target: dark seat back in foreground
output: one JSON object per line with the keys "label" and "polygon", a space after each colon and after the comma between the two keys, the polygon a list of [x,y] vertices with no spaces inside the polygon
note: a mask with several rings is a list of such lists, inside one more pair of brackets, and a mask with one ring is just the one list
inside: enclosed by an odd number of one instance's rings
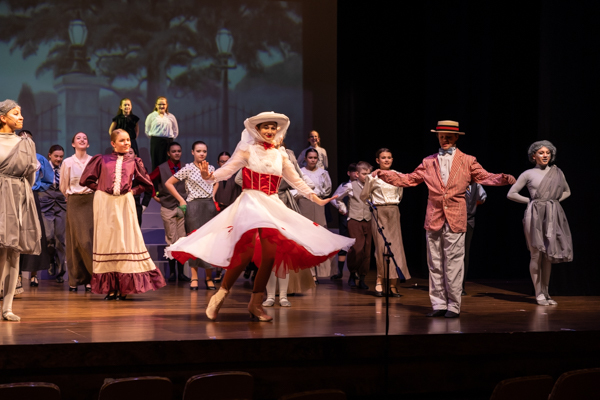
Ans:
{"label": "dark seat back in foreground", "polygon": [[61,395],[59,387],[52,383],[36,382],[26,382],[22,383],[4,384],[0,385],[0,399],[21,400],[61,400]]}
{"label": "dark seat back in foreground", "polygon": [[219,372],[197,375],[190,378],[187,382],[184,391],[183,400],[197,400],[201,399],[222,400],[241,400],[246,399],[251,400],[253,396],[254,382],[252,375],[246,372],[230,371]]}
{"label": "dark seat back in foreground", "polygon": [[554,383],[553,377],[546,375],[541,375],[539,376],[533,376],[513,378],[504,380],[498,383],[495,388],[490,399],[491,400],[547,400]]}
{"label": "dark seat back in foreground", "polygon": [[168,378],[160,377],[151,377],[126,378],[118,379],[106,379],[100,391],[99,400],[130,400],[134,399],[155,400],[172,400],[172,383]]}
{"label": "dark seat back in foreground", "polygon": [[549,397],[549,400],[597,400],[600,396],[600,368],[589,369],[577,370],[564,373],[559,377],[555,384]]}

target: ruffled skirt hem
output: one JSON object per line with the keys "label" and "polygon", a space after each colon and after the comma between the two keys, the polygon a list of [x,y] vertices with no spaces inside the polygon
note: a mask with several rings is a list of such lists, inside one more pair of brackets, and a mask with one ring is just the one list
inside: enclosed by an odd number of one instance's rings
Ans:
{"label": "ruffled skirt hem", "polygon": [[92,293],[99,294],[107,294],[112,291],[120,291],[122,295],[143,293],[149,290],[157,290],[167,285],[162,274],[157,268],[149,271],[134,273],[106,272],[108,273],[94,273],[91,281]]}

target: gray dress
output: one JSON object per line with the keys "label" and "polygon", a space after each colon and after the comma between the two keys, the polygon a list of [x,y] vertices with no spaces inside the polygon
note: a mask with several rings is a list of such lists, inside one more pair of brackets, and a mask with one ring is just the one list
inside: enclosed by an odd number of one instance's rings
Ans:
{"label": "gray dress", "polygon": [[40,254],[41,248],[40,242],[41,236],[41,229],[31,186],[37,167],[35,145],[31,139],[23,138],[0,163],[0,215],[0,247],[11,249],[22,254]]}
{"label": "gray dress", "polygon": [[558,167],[552,166],[542,180],[526,210],[523,222],[525,234],[529,247],[546,254],[551,263],[571,262],[573,258],[573,251],[571,231],[565,214],[559,200],[567,188],[566,181],[562,172]]}

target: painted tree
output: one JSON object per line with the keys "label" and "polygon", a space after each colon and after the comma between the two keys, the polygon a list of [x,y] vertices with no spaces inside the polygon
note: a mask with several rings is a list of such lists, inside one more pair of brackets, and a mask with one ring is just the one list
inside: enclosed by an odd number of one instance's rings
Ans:
{"label": "painted tree", "polygon": [[[206,1],[184,0],[89,0],[85,2],[78,0],[5,0],[11,13],[0,17],[0,40],[11,43],[11,50],[21,49],[24,59],[36,53],[40,45],[49,43],[53,45],[46,60],[37,68],[38,75],[50,70],[56,77],[68,72],[72,62],[68,29],[71,20],[81,18],[88,28],[86,47],[96,73],[107,78],[107,89],[131,98],[149,108],[158,95],[164,95],[168,91],[182,97],[191,94],[218,95],[219,75],[215,35],[218,30],[225,27],[232,32],[235,43],[234,51],[236,63],[251,71],[261,71],[260,52],[278,52],[285,58],[288,54],[301,51],[301,12],[297,3],[246,0]],[[127,79],[137,83],[127,88],[119,88],[114,84],[120,79]]]}

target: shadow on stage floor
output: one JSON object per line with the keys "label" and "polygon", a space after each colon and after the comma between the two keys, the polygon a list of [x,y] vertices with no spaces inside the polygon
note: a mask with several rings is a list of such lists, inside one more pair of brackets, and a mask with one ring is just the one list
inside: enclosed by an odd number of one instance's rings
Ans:
{"label": "shadow on stage floor", "polygon": [[430,398],[487,399],[497,382],[510,377],[541,374],[559,375],[568,370],[600,366],[600,319],[600,297],[557,297],[558,306],[543,308],[522,292],[528,282],[483,281],[467,284],[460,319],[424,318],[430,309],[426,281],[417,279],[401,285],[401,298],[389,299],[389,336],[385,336],[386,322],[385,299],[348,288],[346,283],[322,278],[319,286],[310,292],[290,298],[292,308],[276,306],[266,311],[275,318],[271,324],[249,321],[247,309],[251,289],[241,278],[224,305],[217,322],[209,322],[203,312],[212,293],[203,289],[193,293],[186,285],[171,285],[156,292],[133,296],[125,301],[104,301],[103,296],[67,291],[67,285],[43,280],[38,288],[29,288],[15,301],[14,311],[24,319],[19,323],[0,322],[0,383],[23,381],[44,381],[57,383],[67,399],[95,399],[105,378],[151,375],[170,377],[176,388],[175,398],[180,398],[186,379],[196,374],[225,370],[249,371],[255,378],[255,399],[272,399],[297,391],[328,388],[340,388],[352,399],[386,398],[425,399]]}

